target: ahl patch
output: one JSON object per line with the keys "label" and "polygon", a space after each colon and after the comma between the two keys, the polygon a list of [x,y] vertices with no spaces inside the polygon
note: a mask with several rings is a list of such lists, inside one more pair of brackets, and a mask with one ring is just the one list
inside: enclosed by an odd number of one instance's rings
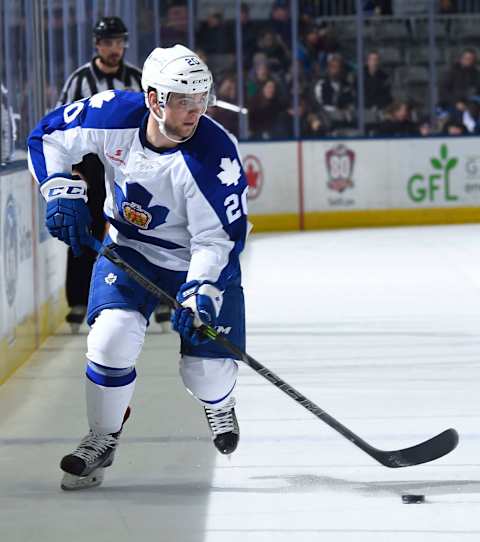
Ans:
{"label": "ahl patch", "polygon": [[125,220],[139,228],[144,229],[148,229],[149,224],[152,220],[152,215],[147,211],[143,209],[141,205],[133,202],[122,202],[122,209]]}
{"label": "ahl patch", "polygon": [[109,285],[113,285],[116,281],[118,277],[114,273],[110,272],[105,278],[105,283]]}

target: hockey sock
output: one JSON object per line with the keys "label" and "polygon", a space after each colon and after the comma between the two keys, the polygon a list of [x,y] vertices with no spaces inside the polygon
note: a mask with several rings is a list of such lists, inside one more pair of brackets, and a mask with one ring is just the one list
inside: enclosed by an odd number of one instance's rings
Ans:
{"label": "hockey sock", "polygon": [[120,430],[125,412],[131,400],[135,386],[136,372],[134,367],[119,369],[110,368],[88,361],[86,372],[86,395],[88,420],[90,429],[101,434],[114,433]]}

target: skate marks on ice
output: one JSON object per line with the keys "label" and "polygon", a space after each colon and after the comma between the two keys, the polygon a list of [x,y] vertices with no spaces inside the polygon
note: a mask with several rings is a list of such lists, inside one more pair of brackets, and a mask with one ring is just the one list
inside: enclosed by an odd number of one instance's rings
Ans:
{"label": "skate marks on ice", "polygon": [[136,479],[128,483],[124,480],[120,483],[113,482],[96,489],[104,497],[108,495],[115,496],[116,500],[126,500],[141,503],[143,497],[151,504],[167,503],[181,505],[187,499],[206,499],[215,494],[274,494],[310,493],[320,489],[318,497],[320,501],[328,502],[330,492],[347,492],[355,494],[361,498],[369,498],[384,499],[388,496],[398,498],[399,503],[403,494],[422,494],[426,496],[426,502],[430,504],[442,503],[459,504],[480,504],[480,482],[472,480],[449,480],[433,482],[431,480],[407,481],[360,482],[331,477],[308,474],[293,474],[274,476],[250,476],[245,484],[219,485],[207,481],[187,482],[170,481],[158,478],[142,484]]}
{"label": "skate marks on ice", "polygon": [[[111,495],[117,501],[135,502],[139,506],[143,502],[153,505],[158,504],[181,505],[187,501],[204,500],[215,494],[272,494],[316,494],[319,502],[330,502],[334,495],[344,493],[360,499],[377,499],[381,500],[397,498],[399,503],[403,494],[424,494],[428,504],[480,504],[480,480],[434,480],[430,479],[412,480],[382,480],[378,481],[354,480],[338,477],[308,473],[258,475],[234,476],[227,480],[213,482],[202,475],[202,467],[198,465],[188,471],[188,480],[183,479],[187,473],[178,473],[178,477],[169,475],[161,469],[144,480],[142,474],[134,476],[124,473],[120,476],[111,469],[107,469],[108,481],[103,485],[88,491],[88,500],[102,499]],[[57,484],[48,483],[45,479],[22,485],[20,480],[15,491],[15,497],[25,499],[58,499]],[[85,496],[87,491],[76,494]],[[69,493],[69,498],[76,498]],[[256,468],[252,467],[249,472]]]}
{"label": "skate marks on ice", "polygon": [[[303,474],[298,473],[287,475],[253,476],[251,480],[268,481],[282,484],[282,492],[310,492],[316,489],[332,492],[347,492],[356,494],[362,497],[383,497],[387,495],[400,497],[405,494],[422,494],[426,496],[427,502],[442,502],[441,497],[448,498],[448,502],[463,503],[480,503],[480,480],[390,480],[369,482],[349,480],[342,478],[312,474]],[[262,491],[273,491],[266,489]]]}

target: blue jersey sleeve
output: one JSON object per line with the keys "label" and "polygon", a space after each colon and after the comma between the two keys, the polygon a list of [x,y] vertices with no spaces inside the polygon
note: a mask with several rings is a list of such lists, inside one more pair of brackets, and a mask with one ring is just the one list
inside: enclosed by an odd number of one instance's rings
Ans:
{"label": "blue jersey sleeve", "polygon": [[185,161],[194,179],[194,185],[189,195],[187,192],[187,210],[190,230],[192,235],[192,260],[188,279],[197,279],[202,266],[211,266],[210,275],[214,276],[212,267],[218,264],[218,271],[215,283],[220,289],[224,289],[226,284],[240,276],[239,255],[244,247],[248,232],[247,207],[247,192],[248,186],[236,143],[222,128],[208,118],[203,118],[198,135],[184,154]]}

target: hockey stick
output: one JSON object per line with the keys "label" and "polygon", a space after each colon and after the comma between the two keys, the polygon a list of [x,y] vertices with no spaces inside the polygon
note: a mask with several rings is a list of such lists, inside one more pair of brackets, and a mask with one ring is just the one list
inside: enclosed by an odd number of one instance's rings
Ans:
{"label": "hockey stick", "polygon": [[248,110],[247,108],[238,106],[222,100],[217,99],[215,103],[216,106],[220,108],[232,111],[238,113],[244,114],[244,115],[248,114]]}
{"label": "hockey stick", "polygon": [[[448,429],[430,439],[411,447],[398,450],[386,451],[375,448],[338,421],[291,386],[274,373],[229,341],[225,336],[209,326],[204,325],[199,328],[205,336],[218,343],[233,355],[235,359],[241,360],[247,365],[320,419],[371,457],[386,467],[394,468],[411,466],[429,462],[439,458],[454,450],[458,443],[458,434],[455,429]],[[176,300],[136,270],[119,256],[112,246],[103,246],[97,239],[91,238],[90,247],[116,265],[152,294],[166,301],[173,309],[180,306]]]}

